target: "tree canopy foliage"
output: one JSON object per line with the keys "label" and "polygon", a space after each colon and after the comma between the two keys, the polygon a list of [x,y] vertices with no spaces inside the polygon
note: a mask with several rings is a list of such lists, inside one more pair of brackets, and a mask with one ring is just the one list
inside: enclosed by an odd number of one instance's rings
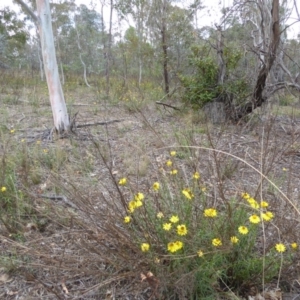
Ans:
{"label": "tree canopy foliage", "polygon": [[[210,26],[201,23],[200,17],[203,7],[201,1],[193,1],[187,4],[170,0],[122,0],[100,1],[98,8],[82,4],[78,6],[74,0],[66,0],[51,4],[54,36],[57,52],[57,57],[62,78],[81,75],[88,86],[88,76],[120,76],[125,82],[130,79],[138,80],[138,85],[151,80],[162,86],[169,96],[175,91],[182,91],[181,97],[185,103],[200,108],[213,101],[223,102],[225,98],[231,108],[241,106],[246,102],[253,101],[258,77],[264,65],[268,65],[261,103],[277,91],[288,86],[299,92],[299,75],[300,43],[299,38],[288,38],[285,28],[288,15],[290,11],[285,2],[279,3],[279,21],[280,34],[276,38],[276,53],[272,53],[272,36],[274,27],[273,4],[277,1],[239,1],[228,7],[222,7],[219,25]],[[6,7],[0,11],[0,65],[13,68],[17,65],[25,70],[39,70],[41,67],[39,39],[32,30],[28,33],[29,24],[10,9]],[[28,1],[29,6],[35,7],[34,2]],[[108,9],[110,9],[110,20],[108,20]]]}

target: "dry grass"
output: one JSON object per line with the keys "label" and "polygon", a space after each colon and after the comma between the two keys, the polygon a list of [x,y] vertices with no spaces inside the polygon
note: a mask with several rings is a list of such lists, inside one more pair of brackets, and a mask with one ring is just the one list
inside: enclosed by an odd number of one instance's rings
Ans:
{"label": "dry grass", "polygon": [[[0,97],[5,100],[0,110],[1,148],[2,159],[0,185],[7,186],[10,202],[1,202],[2,222],[0,226],[1,242],[0,264],[2,268],[0,278],[0,299],[187,299],[193,289],[195,278],[193,272],[179,274],[170,268],[174,260],[158,243],[154,255],[146,255],[140,249],[140,238],[150,236],[158,240],[151,220],[146,228],[139,220],[148,221],[146,212],[140,214],[136,220],[137,227],[130,229],[122,222],[133,194],[142,192],[149,197],[154,197],[151,188],[154,181],[164,182],[170,191],[188,186],[190,174],[198,170],[201,174],[200,187],[206,188],[205,201],[222,211],[229,201],[240,198],[241,192],[249,192],[257,199],[267,199],[276,217],[273,227],[268,225],[264,229],[263,240],[257,240],[257,250],[267,253],[278,241],[278,236],[287,246],[294,241],[300,243],[299,228],[299,179],[298,126],[300,122],[296,117],[292,120],[285,116],[250,120],[247,124],[222,127],[215,127],[203,123],[202,116],[188,116],[156,108],[153,102],[145,100],[135,111],[129,103],[105,102],[95,90],[67,88],[67,100],[73,112],[79,111],[78,123],[87,123],[115,119],[123,119],[120,123],[78,129],[77,134],[69,139],[55,139],[51,142],[43,139],[43,130],[51,127],[51,113],[44,87],[36,86],[34,90],[18,89],[11,95],[13,89],[2,90]],[[289,256],[288,262],[268,283],[267,287],[277,286],[286,292],[297,291],[299,253],[295,252]],[[224,278],[216,273],[211,296],[192,299],[215,299],[222,296],[226,299],[238,299],[251,291],[255,293],[263,289],[263,280],[258,277],[259,284],[251,285],[246,281],[239,297],[231,287],[226,289],[221,282]],[[165,163],[170,157],[169,150],[176,150],[175,166],[181,177],[180,184],[171,178]],[[127,176],[129,184],[126,188],[118,186],[118,180]],[[182,208],[174,201],[174,207]],[[50,198],[54,195],[62,196],[57,198]],[[141,273],[146,276],[142,282]],[[151,270],[153,277],[147,275]],[[183,263],[182,269],[188,266]]]}

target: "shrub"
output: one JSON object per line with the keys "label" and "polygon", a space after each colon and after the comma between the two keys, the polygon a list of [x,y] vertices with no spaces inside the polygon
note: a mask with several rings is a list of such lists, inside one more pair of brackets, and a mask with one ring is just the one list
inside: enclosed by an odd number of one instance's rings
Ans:
{"label": "shrub", "polygon": [[123,193],[127,195],[131,193],[131,197],[127,203],[127,211],[122,220],[132,242],[140,251],[149,265],[152,276],[163,277],[164,285],[164,291],[171,300],[171,293],[179,295],[183,291],[188,299],[203,299],[212,295],[219,289],[226,291],[234,291],[237,295],[247,293],[253,285],[259,284],[263,281],[268,282],[280,273],[284,257],[287,264],[290,260],[291,256],[284,253],[291,253],[297,248],[297,244],[292,240],[289,245],[281,241],[279,232],[277,232],[277,241],[266,242],[266,231],[270,231],[275,237],[276,227],[275,223],[276,216],[269,207],[269,203],[264,200],[257,200],[246,192],[241,193],[235,197],[231,197],[228,201],[217,201],[209,195],[209,191],[204,184],[199,171],[185,174],[179,170],[175,151],[172,151],[158,180],[154,182],[147,193],[139,191],[133,194],[127,179],[121,177],[119,184]]}
{"label": "shrub", "polygon": [[241,52],[227,47],[224,48],[223,58],[226,66],[226,71],[224,83],[218,83],[218,65],[215,58],[211,55],[206,47],[194,47],[192,50],[192,54],[190,60],[190,66],[193,71],[190,75],[179,75],[184,91],[182,99],[185,103],[190,104],[195,108],[202,108],[205,104],[214,100],[223,101],[228,100],[232,101],[234,99],[237,104],[245,100],[250,91],[250,87],[245,77],[236,76],[238,65],[241,58]]}

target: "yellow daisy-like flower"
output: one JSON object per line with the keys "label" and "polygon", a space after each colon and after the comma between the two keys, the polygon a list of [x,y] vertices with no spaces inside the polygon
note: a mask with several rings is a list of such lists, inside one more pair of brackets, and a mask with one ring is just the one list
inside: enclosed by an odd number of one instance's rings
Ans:
{"label": "yellow daisy-like flower", "polygon": [[270,221],[274,216],[272,212],[268,211],[266,211],[266,212],[261,214],[262,218],[266,221]]}
{"label": "yellow daisy-like flower", "polygon": [[139,194],[138,192],[135,196],[135,201],[140,201],[138,200],[142,201],[144,198],[144,194],[139,192]]}
{"label": "yellow daisy-like flower", "polygon": [[170,171],[171,176],[172,175],[176,175],[178,172],[178,170],[176,169],[174,169]]}
{"label": "yellow daisy-like flower", "polygon": [[173,165],[171,164],[173,164],[171,160],[168,160],[166,163],[166,165],[169,167]]}
{"label": "yellow daisy-like flower", "polygon": [[10,132],[12,135],[15,131],[15,129],[11,129]]}
{"label": "yellow daisy-like flower", "polygon": [[150,247],[151,246],[147,243],[143,243],[142,242],[141,247],[142,252],[146,252],[149,251]]}
{"label": "yellow daisy-like flower", "polygon": [[176,242],[172,242],[168,243],[168,247],[167,247],[169,252],[173,253],[183,248],[183,243],[180,241],[174,241]]}
{"label": "yellow daisy-like flower", "polygon": [[152,186],[152,187],[154,191],[158,191],[160,188],[160,186],[159,182],[154,182]]}
{"label": "yellow daisy-like flower", "polygon": [[144,203],[140,200],[136,200],[135,202],[136,208],[141,207],[143,204]]}
{"label": "yellow daisy-like flower", "polygon": [[7,188],[4,186],[2,187],[1,188],[1,192],[6,192]]}
{"label": "yellow daisy-like flower", "polygon": [[25,141],[25,139],[21,139],[21,142],[24,143]]}
{"label": "yellow daisy-like flower", "polygon": [[43,149],[43,151],[45,154],[49,152],[49,150],[47,149]]}
{"label": "yellow daisy-like flower", "polygon": [[249,221],[252,223],[256,224],[260,222],[261,220],[259,216],[255,215],[251,215],[249,218]]}
{"label": "yellow daisy-like flower", "polygon": [[124,219],[124,223],[126,223],[126,224],[131,222],[131,217],[129,216],[125,216]]}
{"label": "yellow daisy-like flower", "polygon": [[244,235],[248,234],[249,231],[247,227],[245,226],[239,226],[238,230],[239,232],[240,233]]}
{"label": "yellow daisy-like flower", "polygon": [[176,223],[179,222],[179,217],[177,215],[173,215],[170,219],[171,224],[172,223]]}
{"label": "yellow daisy-like flower", "polygon": [[183,236],[187,234],[188,232],[188,231],[185,225],[183,224],[179,225],[177,227],[177,234],[181,236]]}
{"label": "yellow daisy-like flower", "polygon": [[241,194],[242,198],[246,200],[250,198],[250,195],[247,193],[244,192]]}
{"label": "yellow daisy-like flower", "polygon": [[262,202],[260,204],[261,208],[265,208],[269,206],[268,202],[264,201],[260,201]]}
{"label": "yellow daisy-like flower", "polygon": [[157,218],[162,219],[164,216],[162,212],[158,212],[157,214]]}
{"label": "yellow daisy-like flower", "polygon": [[248,202],[252,208],[257,209],[260,207],[257,201],[253,198],[251,198],[247,199]]}
{"label": "yellow daisy-like flower", "polygon": [[285,168],[282,168],[283,171],[287,171],[287,168],[283,167]]}
{"label": "yellow daisy-like flower", "polygon": [[217,216],[217,210],[213,208],[209,208],[204,210],[204,215],[205,217],[209,217],[213,218]]}
{"label": "yellow daisy-like flower", "polygon": [[198,258],[199,257],[203,257],[204,255],[203,251],[201,250],[197,251]]}
{"label": "yellow daisy-like flower", "polygon": [[232,236],[230,239],[230,240],[232,244],[236,244],[240,241],[239,240],[236,236]]}
{"label": "yellow daisy-like flower", "polygon": [[182,190],[182,194],[189,200],[190,200],[195,197],[194,196],[194,195],[189,188],[184,188],[186,189]]}
{"label": "yellow daisy-like flower", "polygon": [[222,246],[222,241],[218,238],[216,238],[212,240],[212,245],[216,247]]}
{"label": "yellow daisy-like flower", "polygon": [[203,192],[204,192],[208,189],[206,187],[202,187],[201,190]]}
{"label": "yellow daisy-like flower", "polygon": [[38,140],[36,143],[38,145],[42,144],[40,143],[42,142]]}
{"label": "yellow daisy-like flower", "polygon": [[193,175],[193,179],[197,180],[200,179],[200,175],[199,172],[195,172]]}
{"label": "yellow daisy-like flower", "polygon": [[179,250],[183,248],[183,243],[180,241],[176,241],[175,244],[177,248],[177,250]]}
{"label": "yellow daisy-like flower", "polygon": [[119,183],[119,185],[123,186],[127,184],[127,178],[123,177],[125,178],[121,178],[118,183]]}
{"label": "yellow daisy-like flower", "polygon": [[171,150],[170,155],[174,157],[175,155],[176,157],[176,151],[172,151]]}
{"label": "yellow daisy-like flower", "polygon": [[292,245],[291,246],[293,250],[296,250],[298,248],[298,244],[295,242],[290,244]]}
{"label": "yellow daisy-like flower", "polygon": [[130,213],[133,213],[135,209],[136,207],[137,209],[136,203],[137,202],[133,200],[129,202],[128,205],[128,209]]}
{"label": "yellow daisy-like flower", "polygon": [[283,243],[279,243],[275,245],[275,247],[276,251],[282,253],[286,251],[286,248],[284,244]]}
{"label": "yellow daisy-like flower", "polygon": [[172,223],[164,223],[163,225],[163,229],[167,231],[169,231],[171,229],[172,225]]}

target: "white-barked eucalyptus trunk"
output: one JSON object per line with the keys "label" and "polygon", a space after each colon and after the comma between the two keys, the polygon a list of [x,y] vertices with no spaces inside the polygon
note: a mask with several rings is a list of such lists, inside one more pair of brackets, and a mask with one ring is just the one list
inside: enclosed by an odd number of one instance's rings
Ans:
{"label": "white-barked eucalyptus trunk", "polygon": [[54,123],[54,127],[59,134],[70,131],[70,123],[66,105],[58,71],[58,67],[56,57],[52,27],[52,21],[49,0],[36,0],[37,10],[37,17],[34,13],[22,0],[16,0],[32,18],[38,27],[41,43],[42,54],[44,67],[48,88]]}

